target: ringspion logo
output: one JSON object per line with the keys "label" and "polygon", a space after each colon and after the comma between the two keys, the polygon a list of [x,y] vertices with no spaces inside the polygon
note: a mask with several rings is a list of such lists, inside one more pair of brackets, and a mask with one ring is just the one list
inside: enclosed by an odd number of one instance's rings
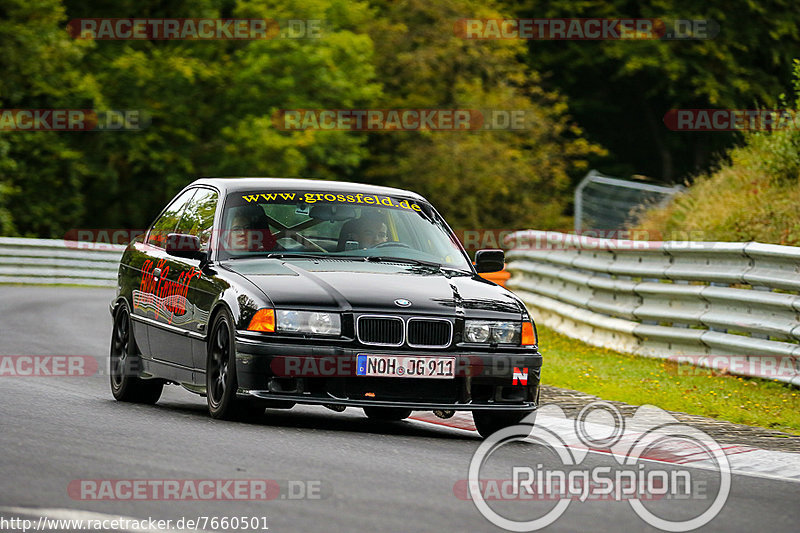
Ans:
{"label": "ringspion logo", "polygon": [[[573,502],[600,501],[625,501],[644,523],[666,531],[679,532],[691,531],[708,523],[718,515],[727,501],[731,486],[730,466],[723,448],[706,433],[680,422],[668,413],[654,406],[640,406],[631,419],[626,419],[611,402],[597,401],[586,405],[574,420],[568,419],[561,408],[555,405],[545,405],[516,425],[499,430],[483,441],[474,454],[469,466],[468,479],[456,482],[453,488],[456,498],[471,500],[481,514],[494,525],[510,531],[527,532],[543,529],[559,519]],[[505,461],[501,461],[503,446],[522,443],[535,444],[537,453],[525,454],[518,450]],[[525,502],[512,514],[509,507],[491,507],[487,501]],[[703,464],[703,474],[698,476],[698,470],[680,466],[687,456]],[[604,465],[587,459],[589,451],[602,452],[609,460]],[[670,463],[667,469],[652,460]],[[498,479],[504,469],[509,476]]]}

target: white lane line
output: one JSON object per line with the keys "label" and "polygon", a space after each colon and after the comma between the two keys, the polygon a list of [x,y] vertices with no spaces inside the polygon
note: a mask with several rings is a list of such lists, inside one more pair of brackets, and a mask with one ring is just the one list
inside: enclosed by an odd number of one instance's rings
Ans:
{"label": "white lane line", "polygon": [[[794,482],[800,482],[800,454],[796,453],[766,450],[750,446],[725,444],[720,446],[727,456],[732,474]],[[663,444],[640,459],[650,462],[669,464],[676,464],[704,469],[716,470],[714,463],[703,453],[698,454],[695,450]],[[567,439],[567,435],[574,435],[573,426],[575,420],[539,415],[536,423],[541,423],[551,430],[557,431],[564,439],[568,447],[584,450],[596,454],[619,456],[612,453],[608,450],[598,449],[588,447],[577,439]],[[458,412],[450,419],[440,419],[431,413],[419,412],[410,418],[416,421],[460,430],[475,431],[471,415],[467,412]],[[591,431],[596,428],[598,434],[608,433],[609,426],[585,422],[587,428]],[[621,442],[635,440],[640,437],[641,433],[630,432],[625,434]]]}
{"label": "white lane line", "polygon": [[[38,517],[40,518],[39,525],[43,522],[42,518],[53,520],[62,520],[82,521],[84,526],[89,521],[100,521],[113,520],[122,522],[127,521],[128,524],[135,522],[140,524],[148,522],[148,519],[141,519],[119,515],[113,515],[76,509],[58,508],[36,508],[14,507],[0,507],[0,512],[4,513]],[[163,533],[171,531],[202,533],[212,533],[202,530],[193,530],[185,529],[181,530],[171,529],[162,529],[140,528],[117,528],[114,530],[135,533]],[[92,530],[92,528],[86,527],[72,528],[77,529]],[[154,519],[157,523],[160,520]]]}
{"label": "white lane line", "polygon": [[430,412],[416,412],[409,418],[412,420],[460,430],[474,432],[475,428],[471,414],[464,412],[456,412],[452,418],[448,419],[442,419]]}

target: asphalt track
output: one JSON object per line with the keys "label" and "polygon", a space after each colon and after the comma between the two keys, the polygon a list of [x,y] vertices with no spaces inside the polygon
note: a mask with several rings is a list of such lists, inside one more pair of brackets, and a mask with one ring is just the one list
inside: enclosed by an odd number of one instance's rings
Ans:
{"label": "asphalt track", "polygon": [[[0,286],[0,355],[87,355],[97,357],[100,371],[90,377],[0,377],[0,520],[15,517],[94,517],[99,516],[170,519],[204,516],[229,517],[266,517],[263,524],[273,532],[350,531],[500,531],[477,511],[472,502],[455,496],[454,487],[466,478],[471,456],[481,442],[476,433],[417,421],[378,424],[365,418],[360,408],[335,413],[320,407],[297,407],[289,411],[268,410],[261,421],[250,423],[212,421],[205,413],[205,400],[175,386],[167,387],[157,406],[142,406],[118,403],[111,397],[106,373],[111,321],[108,311],[112,291],[89,288]],[[84,480],[222,479],[274,479],[286,489],[287,482],[310,482],[319,489],[319,498],[294,500],[285,491],[268,502],[245,501],[83,500],[68,491],[71,481]],[[702,529],[710,531],[797,531],[800,518],[800,483],[749,476],[733,475],[730,495],[720,514]],[[548,531],[638,531],[657,530],[639,518],[625,501],[573,502]],[[531,443],[505,447],[487,466],[500,477],[507,476],[512,464],[557,466],[555,456]],[[536,517],[529,503],[504,502],[496,507],[522,519]],[[692,503],[664,500],[652,506],[666,516],[688,508]],[[592,453],[584,460],[584,466],[614,465],[613,458]],[[698,470],[693,478],[714,486],[716,473]]]}

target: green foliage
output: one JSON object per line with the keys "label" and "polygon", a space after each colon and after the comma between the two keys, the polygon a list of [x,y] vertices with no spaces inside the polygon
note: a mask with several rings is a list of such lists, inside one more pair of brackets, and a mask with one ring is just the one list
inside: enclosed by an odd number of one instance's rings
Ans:
{"label": "green foliage", "polygon": [[[750,133],[745,136],[743,145],[729,150],[728,161],[723,163],[712,173],[699,176],[686,192],[676,197],[669,206],[648,210],[639,223],[640,228],[661,231],[667,234],[687,234],[694,240],[751,241],[800,246],[800,217],[797,212],[800,201],[800,130],[796,126],[788,129]],[[794,101],[789,103],[796,109],[800,109],[800,60],[794,60]]]}
{"label": "green foliage", "polygon": [[[198,176],[264,175],[364,181],[411,188],[429,196],[459,227],[554,227],[563,225],[571,180],[587,168],[586,157],[602,151],[585,140],[566,114],[566,102],[555,92],[542,90],[539,76],[522,63],[523,43],[464,41],[453,34],[453,20],[472,13],[490,18],[504,14],[475,0],[376,2],[337,0],[177,0],[99,0],[89,3],[78,0],[9,0],[0,10],[0,102],[4,108],[80,108],[140,110],[150,117],[150,126],[140,131],[79,133],[5,132],[0,133],[0,233],[58,238],[75,227],[145,227],[177,190]],[[368,134],[344,131],[281,131],[272,121],[279,109],[416,108],[458,108],[522,109],[536,121],[530,130],[514,132],[426,132]],[[84,41],[71,39],[65,30],[67,19],[88,17],[166,17],[190,16],[324,20],[323,38],[252,41]]]}
{"label": "green foliage", "polygon": [[100,214],[105,224],[144,227],[176,190],[199,176],[225,176],[248,175],[330,178],[352,175],[366,154],[364,136],[345,132],[281,132],[274,127],[271,116],[280,108],[322,108],[364,105],[375,98],[381,87],[374,81],[369,38],[351,31],[365,15],[367,5],[354,1],[346,11],[341,0],[323,0],[308,2],[243,0],[235,3],[230,14],[208,7],[205,14],[210,17],[325,19],[327,25],[324,39],[276,39],[265,41],[220,41],[193,43],[189,41],[98,43],[89,61],[95,63],[111,58],[97,74],[107,100],[118,107],[145,109],[152,117],[152,126],[139,133],[102,135],[93,151],[104,159],[97,164],[105,175],[96,182],[91,198],[98,201],[92,212]]}
{"label": "green foliage", "polygon": [[[86,44],[71,40],[63,29],[67,17],[59,0],[7,0],[0,9],[0,99],[0,108],[84,108],[100,97],[92,76],[81,72],[80,61],[87,48]],[[79,145],[80,139],[68,139],[88,134],[63,134],[48,132],[0,132],[0,233],[50,237],[62,236],[64,231],[80,222],[84,213],[83,185],[90,175],[90,167]]]}
{"label": "green foliage", "polygon": [[[151,119],[150,126],[138,132],[69,133],[5,132],[0,138],[0,229],[5,234],[60,237],[71,227],[145,227],[175,191],[200,175],[264,175],[333,178],[352,176],[367,154],[364,135],[345,132],[281,132],[274,127],[271,116],[278,108],[319,108],[368,106],[382,91],[375,78],[370,37],[352,30],[361,26],[368,13],[366,3],[325,0],[310,2],[240,0],[226,13],[215,2],[187,4],[194,16],[218,17],[309,18],[326,20],[324,39],[276,39],[260,42],[121,41],[84,42],[71,40],[64,29],[68,18],[107,16],[163,17],[173,15],[165,12],[164,2],[119,2],[88,6],[77,2],[67,17],[58,0],[20,3],[10,11],[0,34],[6,38],[0,45],[3,71],[11,73],[0,82],[3,108],[64,107],[143,110]],[[32,19],[41,27],[30,28]]]}
{"label": "green foliage", "polygon": [[635,405],[654,404],[663,409],[721,419],[732,422],[769,428],[800,435],[800,391],[784,383],[755,378],[751,379],[714,372],[710,370],[670,361],[620,353],[608,349],[595,347],[559,334],[538,324],[540,343],[545,353],[545,364],[542,379],[543,384],[582,391],[612,401],[621,401]]}
{"label": "green foliage", "polygon": [[669,109],[725,108],[751,109],[755,106],[770,108],[776,105],[776,96],[790,79],[788,65],[800,50],[800,11],[795,0],[643,0],[636,2],[621,0],[526,0],[522,2],[506,2],[518,17],[619,18],[650,18],[664,20],[670,28],[675,19],[712,20],[719,25],[719,33],[708,39],[680,40],[529,41],[528,63],[544,74],[547,86],[554,87],[569,97],[571,111],[593,141],[601,143],[612,152],[599,167],[607,173],[623,176],[641,174],[679,182],[683,176],[705,170],[714,156],[739,140],[735,134],[671,132],[664,127],[662,118]]}
{"label": "green foliage", "polygon": [[460,228],[562,228],[569,223],[564,210],[570,199],[572,178],[587,171],[587,156],[604,153],[601,148],[582,139],[582,133],[567,116],[565,101],[556,93],[542,90],[538,75],[518,60],[524,53],[524,43],[509,40],[487,41],[466,40],[454,35],[453,22],[466,14],[479,18],[501,18],[507,15],[488,5],[465,0],[430,2],[423,0],[404,0],[395,2],[375,2],[379,16],[369,31],[376,44],[377,68],[385,87],[382,107],[403,108],[439,108],[520,110],[529,118],[526,129],[519,131],[478,131],[470,133],[431,133],[373,134],[370,140],[371,158],[366,162],[365,176],[372,181],[413,189],[432,199],[451,223]]}
{"label": "green foliage", "polygon": [[[0,132],[0,234],[56,237],[75,227],[144,227],[177,189],[200,175],[269,175],[364,181],[413,189],[429,196],[457,228],[562,228],[567,225],[572,185],[592,165],[620,175],[643,173],[668,178],[707,168],[711,155],[730,145],[736,135],[668,132],[661,120],[671,108],[781,106],[773,96],[788,81],[786,65],[800,41],[800,15],[790,0],[707,2],[701,5],[685,0],[648,0],[643,3],[547,0],[543,2],[384,0],[99,0],[6,0],[0,7],[0,107],[5,108],[80,108],[141,110],[152,118],[150,126],[139,132],[72,133]],[[718,201],[750,203],[754,191],[777,191],[743,216],[699,223],[696,217],[721,218],[723,213],[699,209],[691,194],[675,203],[673,221],[725,230],[720,235],[797,243],[796,222],[781,206],[792,202],[800,142],[793,132],[748,135],[742,150],[730,152],[737,169],[748,169],[727,198],[715,183],[707,186]],[[720,34],[711,39],[688,41],[558,41],[464,40],[453,32],[453,21],[462,18],[504,18],[515,17],[645,17],[663,19],[711,19],[720,24]],[[85,41],[71,39],[64,28],[68,19],[86,17],[252,17],[325,20],[322,39],[275,39],[267,41]],[[272,121],[276,109],[455,108],[522,110],[533,119],[524,131],[365,133],[338,131],[280,131]]]}

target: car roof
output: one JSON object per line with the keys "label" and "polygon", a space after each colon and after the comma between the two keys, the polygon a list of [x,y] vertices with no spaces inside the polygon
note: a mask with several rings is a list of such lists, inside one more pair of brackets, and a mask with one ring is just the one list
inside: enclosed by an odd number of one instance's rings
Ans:
{"label": "car roof", "polygon": [[205,177],[194,181],[188,186],[209,185],[219,189],[224,194],[232,192],[261,190],[276,191],[293,191],[336,192],[351,193],[374,194],[392,196],[402,196],[419,200],[426,201],[421,195],[410,191],[389,187],[340,181],[291,178],[252,177],[212,178]]}

